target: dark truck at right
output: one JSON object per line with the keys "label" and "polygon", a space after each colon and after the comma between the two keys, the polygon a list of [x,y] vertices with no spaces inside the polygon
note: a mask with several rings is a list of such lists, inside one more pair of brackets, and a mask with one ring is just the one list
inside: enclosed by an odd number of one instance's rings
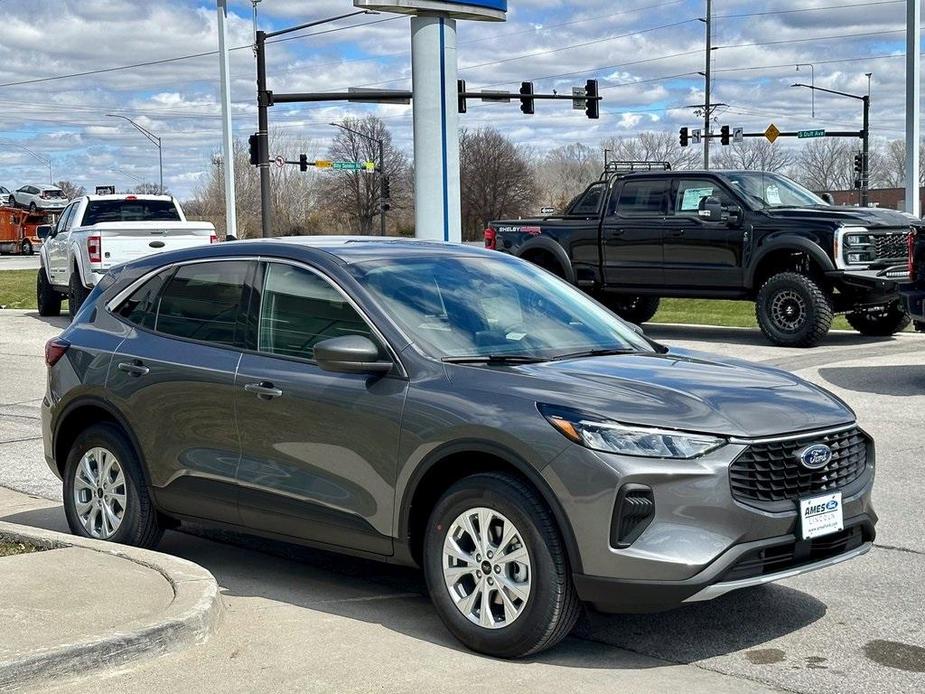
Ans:
{"label": "dark truck at right", "polygon": [[901,287],[901,294],[905,310],[914,321],[916,329],[920,332],[925,332],[925,233],[919,232],[909,238],[908,282]]}
{"label": "dark truck at right", "polygon": [[605,173],[570,204],[563,215],[491,222],[485,232],[485,246],[534,262],[588,292],[631,323],[642,323],[654,317],[662,297],[754,300],[758,324],[771,343],[791,347],[812,347],[824,340],[836,314],[843,314],[854,329],[866,336],[889,336],[906,328],[910,322],[899,297],[899,284],[907,279],[908,243],[921,221],[908,214],[888,209],[839,207],[780,174],[751,171],[672,171],[667,163],[612,162]]}

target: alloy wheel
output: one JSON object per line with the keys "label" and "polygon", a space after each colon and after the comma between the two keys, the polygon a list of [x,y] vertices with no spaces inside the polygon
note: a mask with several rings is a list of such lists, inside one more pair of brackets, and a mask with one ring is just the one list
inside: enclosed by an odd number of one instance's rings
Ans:
{"label": "alloy wheel", "polygon": [[775,294],[771,303],[771,317],[775,324],[782,330],[789,332],[796,332],[801,328],[806,319],[807,309],[805,300],[797,292],[790,290],[784,290]]}
{"label": "alloy wheel", "polygon": [[445,584],[456,607],[472,623],[488,629],[498,629],[511,625],[523,612],[531,594],[532,570],[530,556],[519,529],[505,516],[491,509],[477,506],[459,515],[449,528],[444,542],[442,568]]}
{"label": "alloy wheel", "polygon": [[91,537],[102,539],[109,539],[117,532],[123,521],[126,509],[126,480],[121,464],[112,452],[102,447],[95,447],[88,450],[82,457],[76,468],[73,490],[76,514],[81,524]]}

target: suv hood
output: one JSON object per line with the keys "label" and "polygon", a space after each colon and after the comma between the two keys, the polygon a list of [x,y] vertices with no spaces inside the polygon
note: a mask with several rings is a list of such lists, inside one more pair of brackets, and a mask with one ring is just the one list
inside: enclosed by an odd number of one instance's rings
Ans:
{"label": "suv hood", "polygon": [[913,224],[917,224],[921,221],[906,213],[894,210],[880,208],[857,208],[832,206],[830,207],[781,208],[768,208],[764,210],[771,219],[782,219],[832,221],[848,225],[857,225],[871,228],[884,227],[907,227]]}
{"label": "suv hood", "polygon": [[531,376],[534,383],[527,386],[522,382],[510,386],[540,402],[570,407],[626,423],[743,437],[759,437],[813,430],[854,422],[856,416],[847,405],[830,393],[787,372],[738,360],[719,358],[686,350],[672,349],[668,354],[638,354],[585,358],[515,367],[512,371]]}

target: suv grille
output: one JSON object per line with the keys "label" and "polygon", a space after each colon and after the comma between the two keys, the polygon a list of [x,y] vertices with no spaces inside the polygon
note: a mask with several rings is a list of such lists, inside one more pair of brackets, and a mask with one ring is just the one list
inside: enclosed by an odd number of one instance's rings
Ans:
{"label": "suv grille", "polygon": [[[867,439],[857,426],[846,430],[820,436],[809,435],[801,439],[755,444],[750,445],[731,465],[729,471],[732,494],[735,499],[745,502],[771,502],[794,501],[813,494],[842,489],[858,479],[867,467],[868,445]],[[808,446],[818,443],[827,444],[832,450],[832,460],[821,469],[811,470],[803,466],[798,453]]]}
{"label": "suv grille", "polygon": [[906,260],[908,257],[908,239],[912,233],[911,229],[896,233],[871,233],[871,239],[873,242],[876,255],[876,260]]}

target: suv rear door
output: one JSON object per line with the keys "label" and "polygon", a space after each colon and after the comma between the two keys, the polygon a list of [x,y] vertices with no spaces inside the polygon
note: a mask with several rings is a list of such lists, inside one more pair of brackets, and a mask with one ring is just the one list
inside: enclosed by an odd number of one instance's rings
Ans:
{"label": "suv rear door", "polygon": [[385,349],[384,340],[368,323],[345,293],[323,274],[305,266],[273,261],[264,264],[256,284],[261,301],[259,312],[251,313],[260,352],[247,352],[241,359],[235,401],[243,452],[239,473],[241,519],[246,526],[272,533],[386,555],[393,553],[391,535],[399,435],[407,381],[397,376],[378,377],[325,372],[313,361],[313,345],[327,338],[353,334],[365,335]]}
{"label": "suv rear door", "polygon": [[663,262],[663,226],[667,215],[669,194],[669,178],[647,176],[638,178],[630,178],[616,184],[603,219],[601,229],[601,253],[605,284],[614,287],[660,286],[663,280],[662,266]]}
{"label": "suv rear door", "polygon": [[664,246],[664,282],[670,287],[737,288],[742,286],[742,262],[744,246],[744,235],[742,227],[730,227],[726,220],[716,222],[703,219],[698,213],[701,200],[707,197],[716,197],[722,202],[725,219],[727,207],[738,203],[732,194],[714,179],[700,176],[679,176],[674,179],[672,187],[672,214],[666,219]]}

